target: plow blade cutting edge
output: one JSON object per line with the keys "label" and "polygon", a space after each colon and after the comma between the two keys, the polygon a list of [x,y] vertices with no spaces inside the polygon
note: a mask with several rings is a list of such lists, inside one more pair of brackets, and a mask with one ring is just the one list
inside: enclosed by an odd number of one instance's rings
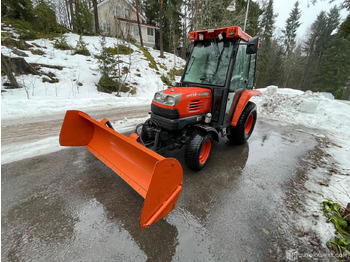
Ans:
{"label": "plow blade cutting edge", "polygon": [[165,158],[142,145],[134,140],[123,135],[106,126],[107,119],[99,122],[93,119],[88,115],[80,111],[67,111],[62,127],[59,140],[61,146],[85,146],[98,158],[102,161],[115,172],[145,199],[140,220],[140,225],[142,229],[147,227],[169,214],[174,207],[178,199],[182,187],[183,173],[181,165],[175,158]]}

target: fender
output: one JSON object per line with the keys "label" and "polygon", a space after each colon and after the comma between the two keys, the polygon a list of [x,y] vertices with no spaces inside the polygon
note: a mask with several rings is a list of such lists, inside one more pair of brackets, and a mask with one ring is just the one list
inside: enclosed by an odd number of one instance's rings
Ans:
{"label": "fender", "polygon": [[196,128],[202,130],[213,135],[213,139],[216,141],[219,141],[219,136],[218,131],[214,128],[210,126],[204,125],[200,125],[198,124],[193,126]]}
{"label": "fender", "polygon": [[262,93],[260,91],[256,90],[248,90],[244,91],[239,100],[236,107],[231,123],[232,126],[236,126],[241,114],[248,102],[252,96],[260,96]]}

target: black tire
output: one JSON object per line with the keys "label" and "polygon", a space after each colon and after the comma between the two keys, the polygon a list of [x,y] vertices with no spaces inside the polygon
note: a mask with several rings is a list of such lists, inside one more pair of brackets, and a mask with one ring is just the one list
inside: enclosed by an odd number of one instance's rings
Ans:
{"label": "black tire", "polygon": [[206,164],[207,163],[210,156],[213,140],[213,138],[211,134],[201,133],[195,132],[191,137],[186,146],[185,151],[185,161],[188,166],[193,170],[201,170]]}
{"label": "black tire", "polygon": [[255,103],[249,101],[243,111],[238,121],[237,126],[233,126],[229,127],[230,129],[230,134],[227,136],[230,141],[231,142],[235,144],[242,144],[246,142],[248,140],[252,133],[254,129],[257,117],[257,114],[256,107]]}

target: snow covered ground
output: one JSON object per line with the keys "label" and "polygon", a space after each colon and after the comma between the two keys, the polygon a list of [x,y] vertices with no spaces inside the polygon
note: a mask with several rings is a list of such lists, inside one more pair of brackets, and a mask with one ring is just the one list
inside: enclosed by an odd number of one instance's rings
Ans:
{"label": "snow covered ground", "polygon": [[[127,67],[129,72],[121,76],[123,81],[136,89],[136,94],[126,93],[119,93],[120,97],[103,93],[97,91],[96,85],[100,79],[99,64],[98,60],[95,56],[101,54],[101,37],[91,36],[83,36],[82,40],[87,44],[87,48],[92,55],[86,56],[77,54],[73,55],[73,50],[61,50],[54,48],[54,40],[42,39],[26,42],[34,46],[30,50],[41,50],[44,55],[35,55],[29,50],[24,52],[29,56],[24,59],[29,63],[34,63],[55,66],[61,66],[63,70],[42,67],[42,71],[54,73],[59,80],[58,83],[42,82],[45,76],[33,75],[24,75],[17,77],[17,82],[25,88],[18,90],[12,89],[2,93],[2,104],[1,113],[2,119],[18,118],[19,115],[30,116],[63,112],[69,109],[82,109],[94,107],[110,107],[124,105],[129,106],[137,104],[149,104],[155,92],[166,88],[160,77],[163,75],[169,77],[168,73],[172,68],[179,69],[183,68],[185,61],[169,53],[165,53],[165,58],[159,58],[159,50],[148,49],[158,66],[158,70],[149,67],[149,62],[139,47],[115,38],[106,37],[106,47],[113,47],[122,43],[135,51],[130,55],[116,55],[115,59],[121,60],[120,68]],[[74,48],[79,40],[79,35],[69,33],[65,34],[67,43]],[[2,46],[2,54],[11,57],[18,57],[13,51],[5,46]],[[2,77],[2,84],[7,81],[7,77]]]}
{"label": "snow covered ground", "polygon": [[[149,67],[149,63],[137,46],[127,44],[135,51],[131,56],[119,56],[122,61],[132,61],[126,82],[136,86],[136,95],[127,93],[118,98],[115,94],[107,94],[98,92],[96,86],[100,76],[98,70],[98,60],[92,56],[72,55],[71,51],[56,50],[53,46],[54,41],[39,39],[28,43],[38,45],[32,49],[41,49],[45,55],[34,55],[29,51],[24,51],[28,56],[25,61],[29,62],[63,66],[62,70],[47,68],[47,71],[53,72],[60,82],[52,84],[43,81],[41,76],[26,75],[18,76],[17,80],[24,88],[13,90],[5,89],[3,84],[7,81],[6,77],[2,77],[2,88],[1,107],[1,119],[7,122],[21,119],[42,116],[44,120],[46,115],[62,113],[69,109],[77,109],[82,110],[98,108],[107,110],[114,107],[125,107],[133,105],[150,104],[154,92],[166,88],[159,76],[168,74],[168,70],[174,67],[178,69],[183,67],[185,62],[171,54],[165,54],[166,58],[160,59],[158,51],[150,49],[150,52],[160,67],[158,71]],[[312,212],[319,209],[320,203],[326,198],[334,199],[344,205],[350,202],[349,190],[350,182],[350,105],[327,98],[320,94],[289,89],[280,89],[274,86],[261,89],[263,96],[252,98],[258,107],[258,115],[276,120],[282,123],[293,125],[304,126],[308,129],[313,129],[316,138],[329,140],[328,146],[323,148],[324,152],[334,158],[334,162],[326,163],[325,167],[310,170],[309,181],[306,185],[310,191],[315,191],[321,194],[310,194],[308,205]],[[31,144],[18,144],[16,148],[22,148],[23,155],[15,150],[2,152],[2,163],[6,163],[16,160],[37,155],[60,149],[54,141],[58,138],[49,138],[42,141],[31,142]],[[306,225],[317,231],[324,243],[330,239],[334,230],[320,218],[316,224]],[[88,43],[87,47],[92,54],[99,54],[101,45],[99,37],[84,37],[83,40]],[[127,131],[121,127],[129,126],[131,130],[136,123],[134,119],[113,123],[118,131]],[[74,34],[66,34],[69,45],[75,46],[79,36]],[[123,41],[112,38],[107,38],[107,45],[112,47]],[[2,47],[2,53],[9,56],[16,56],[10,48]],[[326,176],[329,180],[328,186],[321,186],[317,181],[322,180]],[[331,176],[327,175],[331,166],[336,170]],[[306,220],[300,219],[300,227],[305,226]],[[28,154],[23,148],[32,150]],[[321,160],[327,162],[329,158]]]}

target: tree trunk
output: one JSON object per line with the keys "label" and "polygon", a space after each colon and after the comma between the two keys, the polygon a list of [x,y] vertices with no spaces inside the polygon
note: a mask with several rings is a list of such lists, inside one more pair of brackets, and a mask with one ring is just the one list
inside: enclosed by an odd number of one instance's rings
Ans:
{"label": "tree trunk", "polygon": [[7,76],[11,84],[12,88],[20,88],[20,87],[14,76],[13,77],[12,71],[9,65],[3,55],[2,53],[1,56],[1,68]]}
{"label": "tree trunk", "polygon": [[98,10],[97,7],[97,0],[92,0],[93,4],[94,13],[94,17],[95,31],[96,34],[99,34],[100,29],[99,28]]}
{"label": "tree trunk", "polygon": [[142,33],[141,30],[139,15],[139,8],[138,1],[140,0],[136,0],[136,10],[137,20],[139,33],[140,41],[141,46],[143,47]]}
{"label": "tree trunk", "polygon": [[74,31],[76,28],[75,19],[73,5],[73,0],[69,0],[70,14],[70,19],[72,27],[72,31]]}
{"label": "tree trunk", "polygon": [[195,28],[199,29],[197,28],[198,26],[198,19],[199,5],[199,0],[196,0],[195,15],[195,20],[194,18],[195,22]]}
{"label": "tree trunk", "polygon": [[163,43],[163,0],[159,1],[161,2],[160,7],[160,17],[159,21],[160,33],[160,57],[164,58]]}
{"label": "tree trunk", "polygon": [[78,30],[78,33],[82,33],[80,31],[80,25],[79,27],[80,23],[79,10],[79,0],[75,0],[75,10],[76,22],[76,26]]}
{"label": "tree trunk", "polygon": [[67,21],[68,19],[67,23],[70,29],[71,27],[72,29],[72,22],[70,16],[70,10],[69,12],[70,8],[69,5],[68,0],[65,0],[66,9],[65,7],[67,14]]}

